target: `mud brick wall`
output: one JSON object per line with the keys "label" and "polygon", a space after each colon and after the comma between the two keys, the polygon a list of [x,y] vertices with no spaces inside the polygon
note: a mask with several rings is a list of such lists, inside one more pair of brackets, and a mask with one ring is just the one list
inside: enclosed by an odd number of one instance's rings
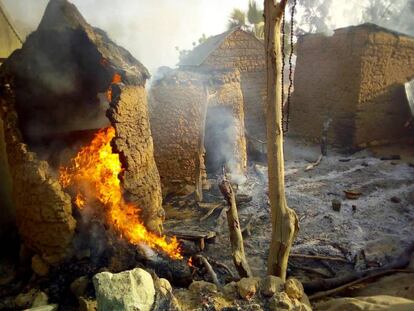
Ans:
{"label": "mud brick wall", "polygon": [[149,121],[148,106],[145,86],[132,86],[114,85],[112,88],[113,99],[110,104],[110,108],[107,113],[110,120],[116,131],[116,136],[112,142],[115,151],[120,154],[120,158],[125,170],[121,177],[125,198],[141,209],[143,220],[149,230],[160,233],[162,232],[162,225],[164,218],[164,211],[162,207],[161,185],[158,170],[154,158],[154,150]]}
{"label": "mud brick wall", "polygon": [[373,32],[361,31],[361,35],[366,43],[361,60],[361,71],[362,75],[359,99],[357,107],[357,111],[355,145],[361,145],[375,141],[381,142],[396,140],[409,134],[404,124],[410,117],[410,110],[407,104],[404,91],[403,84],[408,81],[414,78],[414,38],[383,31]]}
{"label": "mud brick wall", "polygon": [[292,101],[290,109],[290,133],[318,141],[321,136],[323,123],[331,117],[332,121],[328,135],[328,139],[330,143],[341,145],[351,145],[354,139],[356,107],[359,95],[360,75],[361,70],[358,60],[362,52],[363,46],[354,33],[341,33],[328,38],[323,35],[307,35],[300,38],[297,44],[297,60],[295,74],[295,90],[292,96]]}
{"label": "mud brick wall", "polygon": [[234,156],[234,160],[232,169],[235,173],[244,174],[247,166],[247,152],[246,146],[244,117],[243,96],[240,83],[240,75],[238,71],[233,72],[219,73],[215,74],[212,79],[212,88],[214,88],[215,95],[213,99],[208,102],[208,107],[221,106],[229,107],[232,111],[235,124],[235,131],[236,135],[233,146],[231,146]]}
{"label": "mud brick wall", "polygon": [[160,175],[164,193],[180,190],[185,185],[195,185],[195,178],[196,160],[199,153],[199,144],[206,102],[206,93],[203,82],[204,78],[199,75],[187,72],[178,71],[171,77],[165,78],[153,85],[150,92],[150,120],[155,150],[155,158]]}
{"label": "mud brick wall", "polygon": [[12,195],[15,208],[16,218],[19,233],[25,245],[40,255],[46,262],[53,264],[62,260],[70,253],[72,238],[75,232],[76,222],[72,215],[71,197],[65,193],[57,180],[49,169],[47,162],[39,160],[36,154],[30,151],[29,147],[22,142],[22,136],[17,124],[18,118],[12,104],[13,98],[9,91],[2,86],[0,92],[0,100],[8,159],[13,185]]}
{"label": "mud brick wall", "polygon": [[241,30],[237,30],[230,34],[225,40],[217,49],[212,52],[200,67],[200,70],[211,70],[236,69],[240,72],[241,78],[241,84],[244,101],[245,119],[246,130],[249,135],[258,139],[265,140],[266,136],[265,119],[266,81],[266,63],[263,43],[251,34]]}
{"label": "mud brick wall", "polygon": [[337,29],[332,37],[326,37],[320,34],[303,36],[299,39],[297,47],[298,54],[295,75],[295,90],[292,96],[290,130],[292,134],[315,141],[320,141],[323,124],[329,117],[332,121],[328,134],[328,139],[331,144],[347,147],[356,147],[377,140],[390,140],[399,138],[408,133],[402,127],[409,116],[407,104],[404,100],[401,85],[414,76],[412,38],[396,34],[371,24],[365,24],[360,26]]}
{"label": "mud brick wall", "polygon": [[0,202],[0,238],[7,235],[11,231],[14,226],[15,222],[14,208],[12,203],[11,192],[12,191],[11,178],[8,165],[3,127],[3,122],[0,118],[0,181],[1,179],[0,188],[0,197],[2,198]]}

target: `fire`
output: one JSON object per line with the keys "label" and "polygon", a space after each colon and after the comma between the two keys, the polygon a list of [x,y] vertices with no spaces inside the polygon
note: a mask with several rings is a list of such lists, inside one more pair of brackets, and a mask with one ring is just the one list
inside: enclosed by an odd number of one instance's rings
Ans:
{"label": "fire", "polygon": [[[119,74],[115,73],[112,80],[111,85],[113,84],[117,84],[122,82],[122,78]],[[107,100],[110,102],[112,101],[112,90],[110,86],[106,93]]]}
{"label": "fire", "polygon": [[175,236],[168,241],[165,236],[159,236],[147,230],[139,217],[139,210],[135,205],[125,202],[122,196],[121,185],[118,176],[122,172],[122,168],[119,155],[113,152],[110,143],[115,136],[115,130],[112,126],[101,130],[96,134],[90,145],[83,147],[72,161],[71,166],[60,168],[60,182],[64,188],[71,187],[77,192],[75,203],[78,208],[82,209],[89,202],[97,201],[101,203],[95,205],[101,205],[108,224],[110,224],[115,231],[134,245],[144,243],[150,247],[164,251],[171,259],[182,259],[179,244]]}

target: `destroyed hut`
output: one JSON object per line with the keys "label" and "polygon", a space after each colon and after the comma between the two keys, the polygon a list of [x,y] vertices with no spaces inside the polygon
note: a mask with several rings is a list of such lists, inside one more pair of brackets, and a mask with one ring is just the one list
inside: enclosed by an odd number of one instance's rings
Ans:
{"label": "destroyed hut", "polygon": [[333,36],[328,37],[322,34],[310,34],[300,37],[297,46],[297,61],[295,73],[295,90],[292,97],[291,112],[291,134],[319,142],[324,124],[330,123],[328,130],[328,141],[332,144],[347,148],[365,147],[371,144],[381,144],[393,142],[412,135],[412,131],[406,126],[411,114],[404,88],[404,84],[414,78],[414,38],[371,24],[365,24],[336,30]]}
{"label": "destroyed hut", "polygon": [[[161,188],[159,176],[153,155],[153,145],[149,124],[145,84],[149,75],[147,69],[127,51],[113,42],[102,30],[89,26],[74,5],[65,0],[51,0],[36,31],[31,34],[21,48],[13,53],[3,64],[0,71],[0,102],[8,161],[13,184],[13,200],[16,216],[16,224],[23,243],[27,249],[46,265],[59,263],[87,250],[93,256],[101,256],[99,248],[111,231],[133,243],[136,227],[144,230],[142,225],[154,232],[161,232],[164,215],[161,203]],[[142,223],[131,222],[138,213]],[[156,237],[143,233],[143,237]],[[71,184],[79,179],[79,184]]]}
{"label": "destroyed hut", "polygon": [[224,163],[234,175],[242,175],[245,171],[248,151],[247,144],[250,150],[262,150],[266,135],[265,118],[265,99],[266,85],[264,43],[251,33],[238,27],[221,34],[209,38],[186,55],[178,64],[179,68],[166,74],[163,78],[155,82],[151,89],[151,124],[155,147],[155,155],[165,192],[186,188],[189,192],[199,175],[214,174]]}

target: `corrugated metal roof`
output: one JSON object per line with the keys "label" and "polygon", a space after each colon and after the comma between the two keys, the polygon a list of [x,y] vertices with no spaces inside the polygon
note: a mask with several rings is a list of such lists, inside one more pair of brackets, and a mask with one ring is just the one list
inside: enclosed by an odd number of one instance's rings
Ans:
{"label": "corrugated metal roof", "polygon": [[222,44],[227,37],[240,28],[241,27],[236,27],[223,33],[209,38],[203,43],[194,48],[187,56],[178,63],[178,66],[199,66],[206,60],[208,56]]}

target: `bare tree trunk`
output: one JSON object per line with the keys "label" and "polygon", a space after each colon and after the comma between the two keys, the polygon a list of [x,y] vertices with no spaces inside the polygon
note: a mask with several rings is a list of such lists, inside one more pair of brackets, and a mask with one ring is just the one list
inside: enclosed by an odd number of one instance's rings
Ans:
{"label": "bare tree trunk", "polygon": [[269,196],[272,218],[272,235],[268,261],[268,274],[278,276],[285,280],[288,260],[289,255],[292,243],[298,230],[298,220],[295,212],[288,208],[285,195],[284,176],[283,135],[281,120],[282,120],[282,105],[280,92],[282,91],[281,80],[282,63],[281,58],[281,25],[282,17],[287,1],[265,0],[264,3],[265,27],[265,42],[267,69],[267,145],[269,189]]}
{"label": "bare tree trunk", "polygon": [[227,202],[229,207],[227,211],[227,218],[229,230],[230,240],[232,249],[232,253],[233,261],[238,272],[241,277],[251,277],[252,273],[245,255],[243,240],[237,208],[235,194],[231,185],[224,175],[222,182],[219,185],[220,190]]}

